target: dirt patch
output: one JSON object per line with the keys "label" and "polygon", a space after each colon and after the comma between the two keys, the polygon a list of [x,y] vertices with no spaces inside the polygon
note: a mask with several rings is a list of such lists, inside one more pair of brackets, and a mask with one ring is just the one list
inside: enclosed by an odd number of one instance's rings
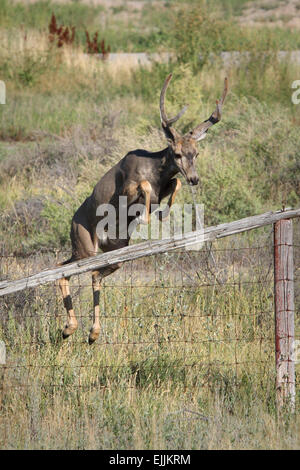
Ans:
{"label": "dirt patch", "polygon": [[300,29],[300,0],[263,0],[261,1],[250,2],[246,4],[243,14],[239,19],[240,23],[250,26],[285,27],[292,29]]}

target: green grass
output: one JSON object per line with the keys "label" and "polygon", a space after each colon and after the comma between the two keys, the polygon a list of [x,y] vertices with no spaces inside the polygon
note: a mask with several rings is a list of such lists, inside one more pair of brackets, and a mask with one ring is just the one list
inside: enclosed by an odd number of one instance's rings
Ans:
{"label": "green grass", "polygon": [[[143,8],[142,23],[136,21],[135,15],[130,21],[119,20],[111,21],[111,15],[113,11],[106,10],[101,6],[90,6],[79,2],[67,3],[68,4],[58,3],[54,4],[49,1],[40,1],[26,5],[25,2],[17,3],[8,2],[7,0],[0,0],[0,9],[2,13],[0,20],[0,27],[5,28],[13,28],[34,29],[48,35],[48,26],[53,12],[56,17],[58,25],[72,26],[76,26],[76,43],[85,45],[85,30],[87,29],[92,36],[97,30],[100,38],[105,38],[106,42],[111,45],[113,51],[120,50],[128,50],[143,51],[146,49],[154,50],[157,46],[166,42],[168,37],[167,32],[170,20],[167,9],[163,9],[163,16],[158,8],[153,9],[145,3],[145,7]],[[145,35],[145,28],[149,30]]]}
{"label": "green grass", "polygon": [[[1,134],[3,141],[1,166],[0,204],[4,213],[11,217],[11,224],[2,224],[1,229],[7,250],[32,249],[42,245],[59,247],[68,243],[70,220],[75,209],[88,194],[106,169],[132,149],[139,148],[158,150],[166,145],[162,135],[155,129],[160,127],[158,108],[160,86],[169,69],[166,65],[156,65],[151,70],[143,69],[128,71],[122,76],[100,62],[94,72],[85,67],[82,74],[75,75],[75,69],[61,64],[53,69],[51,64],[45,74],[39,75],[34,85],[21,88],[16,80],[7,90],[15,97],[0,108]],[[297,108],[290,100],[292,76],[298,69],[275,63],[251,65],[246,74],[246,66],[232,68],[230,78],[230,93],[225,107],[223,121],[210,132],[206,140],[199,144],[200,154],[197,163],[200,181],[198,198],[205,204],[206,225],[233,220],[272,209],[279,209],[282,205],[295,207],[299,206],[299,135],[297,125]],[[215,100],[222,90],[222,78],[218,72],[218,65],[205,65],[196,74],[190,64],[173,65],[174,76],[168,95],[167,108],[173,113],[186,103],[190,103],[189,109],[177,127],[185,133],[210,115]],[[43,217],[47,228],[33,224],[24,240],[23,219],[14,218],[15,205],[26,199],[30,208],[30,200],[38,197],[44,200]],[[179,200],[183,201],[190,196],[185,185]],[[35,219],[34,206],[27,216]]]}
{"label": "green grass", "polygon": [[[187,8],[187,2],[174,1],[161,4],[144,2],[142,10],[134,11],[124,3],[121,13],[126,13],[122,16],[118,16],[119,12],[100,6],[89,5],[78,2],[54,4],[50,1],[39,1],[28,4],[24,2],[10,2],[6,0],[0,0],[0,28],[21,30],[24,32],[31,29],[39,31],[48,37],[48,26],[53,12],[59,25],[76,26],[76,45],[80,44],[85,47],[85,32],[86,28],[92,35],[96,30],[103,39],[111,46],[113,52],[120,51],[154,51],[158,49],[178,51],[186,57],[196,53],[205,54],[209,51],[234,50],[246,50],[254,48],[264,50],[271,46],[283,49],[297,49],[300,45],[299,35],[297,31],[281,28],[254,29],[239,25],[235,17],[241,15],[246,2],[234,0],[210,3],[204,0],[195,2],[191,1]],[[181,49],[188,43],[193,46],[194,51]]]}
{"label": "green grass", "polygon": [[95,27],[102,11],[104,7],[98,6],[90,6],[79,2],[65,3],[54,3],[48,0],[35,2],[27,4],[24,2],[11,2],[7,0],[1,0],[0,3],[1,12],[0,27],[16,27],[18,28],[23,27],[36,29],[42,31],[48,31],[48,26],[53,12],[57,19],[58,25],[62,24],[66,26],[74,25],[77,28],[83,28],[87,25]]}
{"label": "green grass", "polygon": [[[75,335],[63,343],[60,332],[64,321],[63,307],[57,291],[51,286],[1,299],[5,314],[0,336],[7,346],[8,359],[2,395],[0,437],[2,448],[119,449],[201,449],[230,448],[234,449],[297,448],[295,423],[287,417],[285,430],[277,426],[275,413],[273,343],[272,277],[267,274],[269,259],[268,249],[247,249],[235,257],[235,265],[231,265],[226,251],[214,253],[218,266],[223,265],[228,280],[221,286],[206,287],[208,280],[200,265],[199,278],[189,267],[188,258],[174,254],[162,259],[135,262],[132,269],[127,267],[127,289],[123,276],[109,279],[101,292],[101,320],[102,332],[97,343],[90,347],[85,340],[91,324],[92,299],[89,275],[73,280],[72,292],[76,292],[80,280],[81,291],[74,296],[74,307],[81,325]],[[167,267],[179,261],[193,281],[189,288],[182,288],[178,275]],[[148,288],[142,287],[136,276],[143,272],[148,278]],[[10,269],[20,270],[24,261],[12,258]],[[235,240],[240,249],[248,245],[247,236]],[[260,233],[261,244],[270,242],[268,234]],[[128,275],[132,270],[134,278],[132,289]],[[199,254],[192,254],[193,261],[199,264]],[[214,248],[231,248],[225,243]],[[39,262],[47,263],[47,257],[41,258]],[[154,266],[158,277],[154,283]],[[263,277],[266,283],[256,283]],[[242,254],[250,256],[246,262]],[[238,282],[238,288],[233,285],[234,280]]]}

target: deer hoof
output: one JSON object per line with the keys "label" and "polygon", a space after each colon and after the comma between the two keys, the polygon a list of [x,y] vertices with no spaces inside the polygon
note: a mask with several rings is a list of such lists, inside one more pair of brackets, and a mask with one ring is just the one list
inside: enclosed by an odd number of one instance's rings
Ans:
{"label": "deer hoof", "polygon": [[63,340],[67,339],[69,336],[70,335],[66,333],[64,329],[62,332],[62,334]]}
{"label": "deer hoof", "polygon": [[65,325],[64,330],[63,328],[62,335],[63,339],[66,339],[76,331],[77,327],[77,325],[75,326],[70,325]]}
{"label": "deer hoof", "polygon": [[100,329],[96,329],[92,328],[90,331],[89,337],[88,340],[89,345],[93,344],[98,338],[100,333]]}

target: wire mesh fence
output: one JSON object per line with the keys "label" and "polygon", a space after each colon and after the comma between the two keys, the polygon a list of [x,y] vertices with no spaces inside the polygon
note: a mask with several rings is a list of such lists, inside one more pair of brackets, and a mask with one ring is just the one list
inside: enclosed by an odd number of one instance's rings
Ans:
{"label": "wire mesh fence", "polygon": [[[180,251],[129,262],[119,272],[103,280],[100,297],[101,325],[102,331],[96,344],[89,348],[87,344],[87,335],[92,323],[92,294],[90,274],[71,277],[71,289],[75,312],[79,322],[78,332],[65,343],[60,341],[61,329],[65,320],[65,314],[57,285],[49,285],[9,295],[1,299],[1,319],[2,335],[7,345],[8,362],[5,366],[8,376],[10,368],[14,375],[13,386],[30,386],[23,373],[16,374],[17,370],[28,370],[29,374],[40,368],[52,369],[52,387],[66,386],[64,376],[66,369],[74,370],[67,382],[71,386],[108,386],[112,379],[140,380],[145,368],[156,375],[160,362],[164,363],[163,372],[172,375],[176,369],[192,368],[203,386],[207,385],[212,370],[217,371],[230,367],[235,377],[248,370],[269,377],[274,371],[274,320],[272,235],[270,226],[260,238],[259,246],[242,235],[206,247],[198,252]],[[2,278],[27,272],[54,263],[54,253],[37,253],[28,257],[1,257]],[[63,354],[46,362],[47,354],[59,346],[59,351],[69,351],[67,359]],[[56,260],[63,258],[63,253],[55,253]],[[185,381],[189,375],[184,371]],[[299,247],[295,246],[296,256]],[[296,282],[299,275],[296,269]],[[16,380],[18,374],[22,380]]]}
{"label": "wire mesh fence", "polygon": [[[111,394],[115,390],[127,394],[139,389],[150,389],[161,392],[175,388],[187,396],[197,388],[197,396],[201,403],[207,403],[219,392],[225,393],[229,401],[234,402],[237,392],[241,400],[258,398],[271,408],[275,406],[274,280],[273,235],[272,225],[251,232],[237,235],[205,245],[202,250],[196,252],[180,250],[124,263],[120,270],[103,280],[100,294],[101,332],[98,341],[89,347],[87,340],[92,323],[93,311],[92,283],[90,273],[71,277],[70,285],[74,308],[79,324],[78,330],[67,340],[62,340],[62,330],[66,317],[60,292],[55,283],[14,293],[0,298],[1,320],[1,340],[5,342],[7,352],[6,363],[1,366],[1,401],[9,407],[20,407],[32,402],[32,396],[43,397],[43,402],[50,406],[57,400],[73,400],[77,403],[86,402],[95,394]],[[49,251],[20,256],[1,255],[1,279],[16,278],[48,267],[65,258],[67,253]],[[300,302],[300,254],[299,221],[294,221],[295,302],[297,314]],[[297,316],[295,340],[299,340],[299,320]],[[298,389],[299,373],[295,381]]]}

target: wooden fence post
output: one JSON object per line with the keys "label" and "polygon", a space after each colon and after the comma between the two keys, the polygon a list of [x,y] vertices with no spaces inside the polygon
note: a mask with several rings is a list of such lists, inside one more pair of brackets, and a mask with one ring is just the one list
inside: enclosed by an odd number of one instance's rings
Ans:
{"label": "wooden fence post", "polygon": [[294,352],[294,278],[293,255],[293,224],[291,219],[284,219],[277,221],[274,225],[274,279],[275,301],[275,342],[276,372],[276,392],[277,406],[278,412],[285,405],[290,406],[290,410],[294,410],[295,404],[295,375]]}

